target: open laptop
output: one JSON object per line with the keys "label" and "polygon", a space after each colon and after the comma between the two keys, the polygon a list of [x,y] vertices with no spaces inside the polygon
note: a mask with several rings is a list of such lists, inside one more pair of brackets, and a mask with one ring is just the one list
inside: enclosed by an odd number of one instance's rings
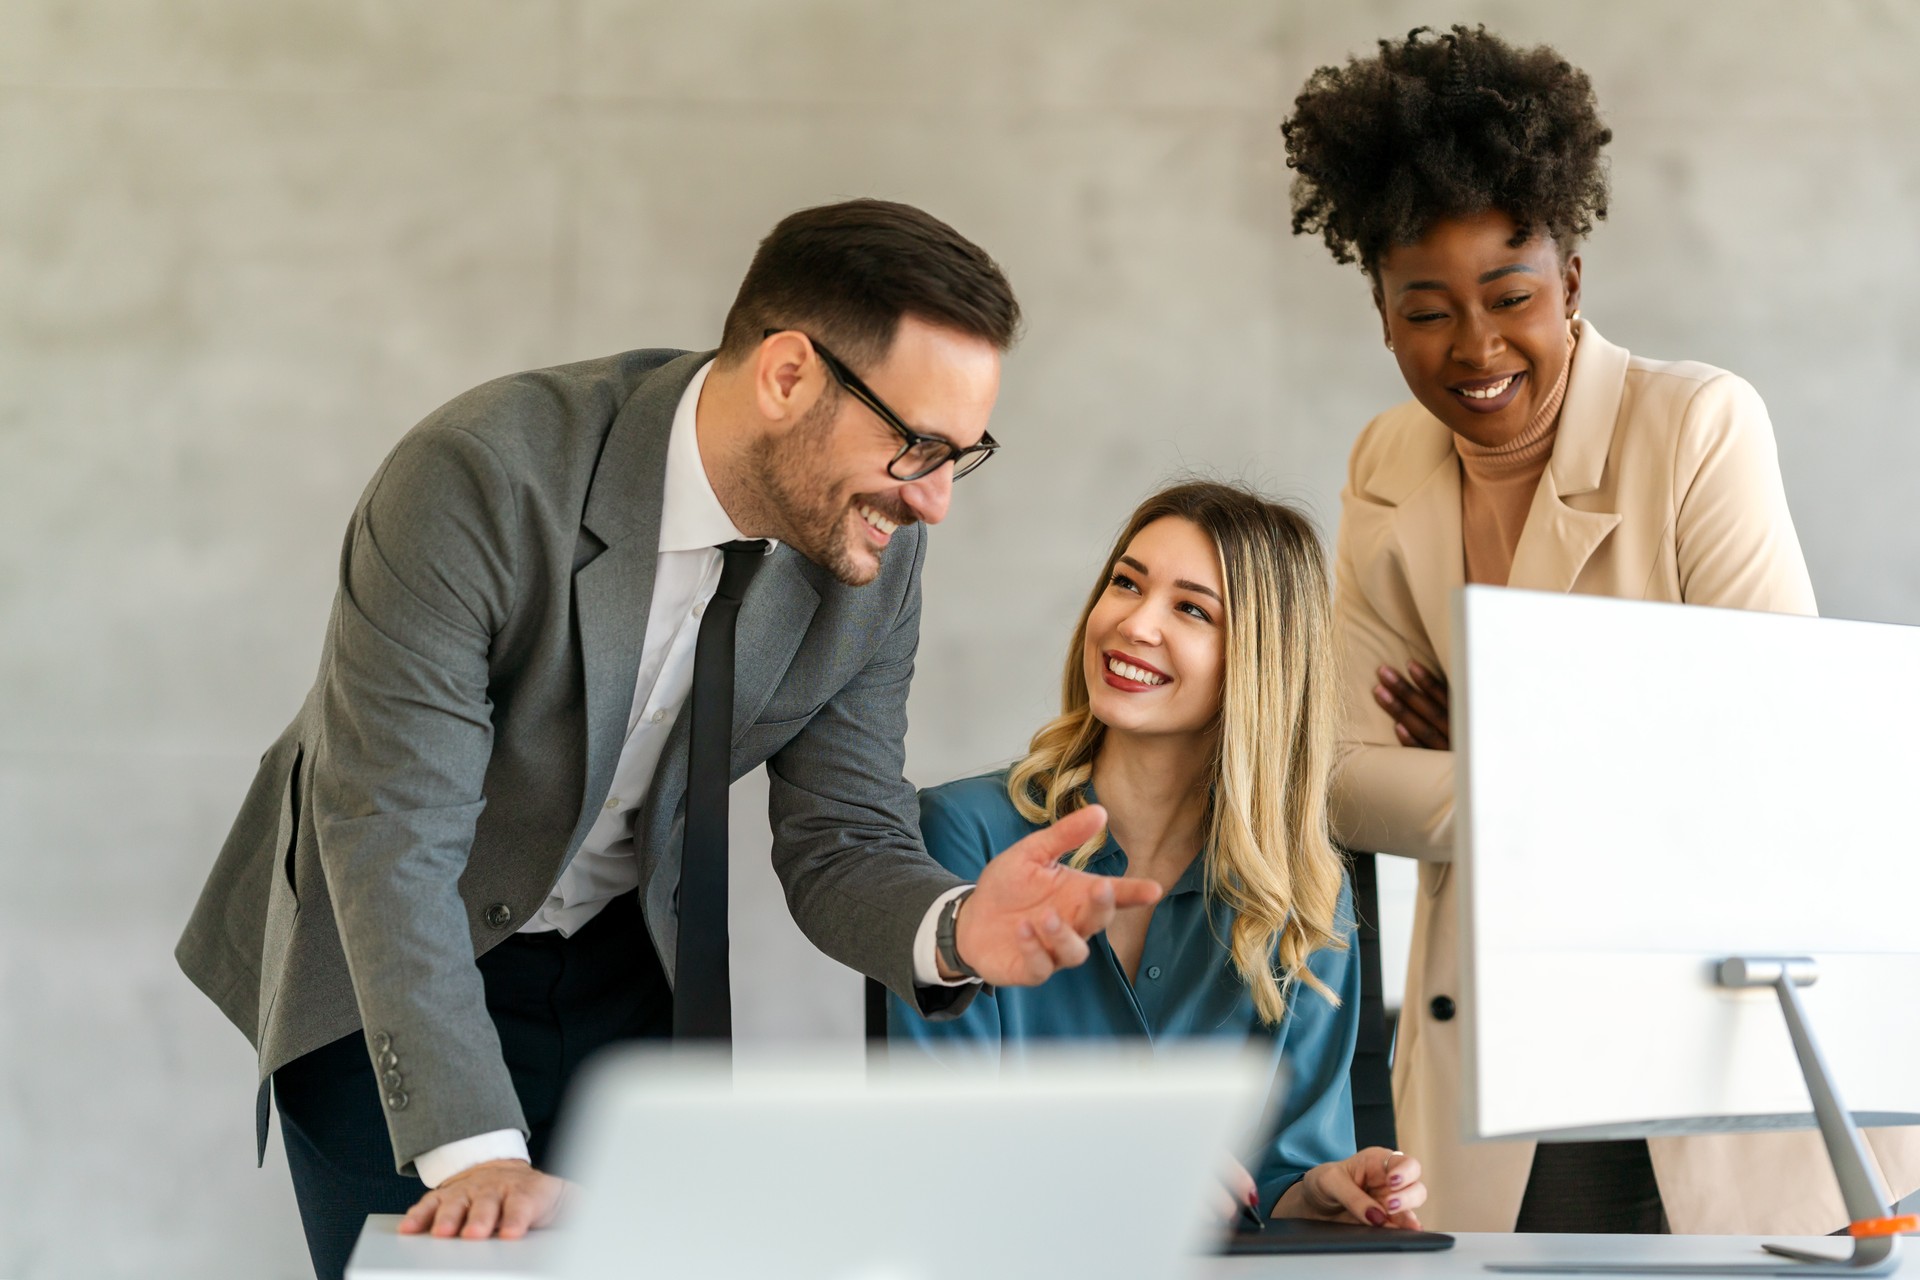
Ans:
{"label": "open laptop", "polygon": [[724,1062],[642,1048],[610,1055],[593,1071],[573,1104],[559,1167],[584,1189],[554,1254],[559,1276],[783,1277],[787,1280],[1052,1280],[1071,1275],[1176,1275],[1217,1244],[1220,1227],[1209,1215],[1221,1158],[1264,1129],[1271,1065],[1232,1049],[1162,1050],[1151,1057],[1107,1050],[1045,1058],[997,1073],[959,1073],[931,1064],[897,1061],[871,1075],[847,1067],[741,1063],[730,1080]]}

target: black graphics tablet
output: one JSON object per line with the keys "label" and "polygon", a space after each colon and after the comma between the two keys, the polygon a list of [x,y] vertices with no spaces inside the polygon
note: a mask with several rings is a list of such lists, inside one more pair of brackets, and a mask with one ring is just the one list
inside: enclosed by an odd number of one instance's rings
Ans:
{"label": "black graphics tablet", "polygon": [[1237,1230],[1227,1238],[1221,1252],[1228,1255],[1262,1255],[1368,1252],[1441,1251],[1454,1246],[1454,1237],[1441,1233],[1327,1222],[1295,1218],[1268,1219],[1261,1231]]}

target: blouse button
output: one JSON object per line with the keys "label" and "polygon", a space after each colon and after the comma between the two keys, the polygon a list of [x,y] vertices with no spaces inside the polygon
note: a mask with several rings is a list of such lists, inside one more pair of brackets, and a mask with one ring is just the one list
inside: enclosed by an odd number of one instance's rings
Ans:
{"label": "blouse button", "polygon": [[1161,969],[1158,965],[1149,967],[1147,975],[1150,980],[1158,980],[1161,975]]}

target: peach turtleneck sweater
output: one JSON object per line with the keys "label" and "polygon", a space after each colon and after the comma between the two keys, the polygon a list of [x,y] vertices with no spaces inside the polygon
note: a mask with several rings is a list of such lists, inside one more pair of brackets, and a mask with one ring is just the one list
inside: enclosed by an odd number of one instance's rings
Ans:
{"label": "peach turtleneck sweater", "polygon": [[1552,455],[1560,413],[1568,383],[1576,337],[1570,325],[1566,360],[1555,385],[1525,429],[1508,443],[1488,449],[1456,435],[1454,441],[1461,465],[1462,534],[1466,582],[1506,586],[1513,559],[1536,489]]}

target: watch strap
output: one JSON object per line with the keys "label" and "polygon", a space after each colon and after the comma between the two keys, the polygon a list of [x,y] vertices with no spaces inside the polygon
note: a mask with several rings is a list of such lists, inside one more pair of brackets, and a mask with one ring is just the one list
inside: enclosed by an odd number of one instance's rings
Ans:
{"label": "watch strap", "polygon": [[941,963],[949,970],[966,978],[977,979],[980,975],[960,956],[957,945],[957,918],[960,908],[975,891],[970,887],[949,900],[942,908],[936,922],[935,941],[937,954]]}

